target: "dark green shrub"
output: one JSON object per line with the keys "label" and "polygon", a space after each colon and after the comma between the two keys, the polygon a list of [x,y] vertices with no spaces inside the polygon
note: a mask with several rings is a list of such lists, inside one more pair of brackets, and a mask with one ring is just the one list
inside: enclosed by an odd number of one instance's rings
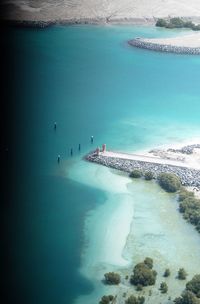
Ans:
{"label": "dark green shrub", "polygon": [[181,297],[176,298],[174,301],[175,304],[200,304],[200,300],[191,292],[186,290],[187,291],[184,291],[181,296]]}
{"label": "dark green shrub", "polygon": [[160,288],[159,288],[162,294],[163,293],[167,293],[168,289],[168,287],[166,283],[167,282],[163,282],[160,284]]}
{"label": "dark green shrub", "polygon": [[142,177],[142,171],[138,169],[133,170],[130,174],[130,177],[134,178],[138,178]]}
{"label": "dark green shrub", "polygon": [[181,18],[177,17],[172,18],[170,19],[170,23],[173,27],[174,25],[174,28],[180,28],[184,27],[184,22]]}
{"label": "dark green shrub", "polygon": [[179,280],[185,280],[187,276],[187,274],[184,268],[180,268],[178,272],[178,276],[177,276]]}
{"label": "dark green shrub", "polygon": [[167,21],[165,19],[161,19],[161,18],[157,20],[156,25],[158,27],[166,27],[167,25]]}
{"label": "dark green shrub", "polygon": [[197,231],[200,232],[200,200],[194,197],[190,196],[189,196],[183,200],[180,204],[179,207],[179,211],[184,214],[183,215],[184,219],[185,219],[196,227]]}
{"label": "dark green shrub", "polygon": [[168,21],[164,20],[166,19],[161,19],[161,18],[157,20],[156,25],[156,26],[160,27],[164,27],[169,29],[180,28],[189,28],[195,31],[196,31],[200,30],[200,25],[195,25],[193,22],[189,21],[185,21],[182,19],[177,17],[173,17],[175,18],[172,18]]}
{"label": "dark green shrub", "polygon": [[118,273],[110,272],[109,273],[105,273],[104,275],[106,284],[113,285],[118,285],[120,283],[121,279],[119,274]]}
{"label": "dark green shrub", "polygon": [[99,303],[100,304],[109,304],[112,300],[113,302],[114,296],[112,295],[107,295],[109,296],[104,295],[101,299]]}
{"label": "dark green shrub", "polygon": [[139,284],[136,286],[136,290],[138,291],[142,291],[143,289],[143,285]]}
{"label": "dark green shrub", "polygon": [[168,192],[175,192],[179,189],[181,185],[180,180],[175,174],[169,173],[161,173],[158,177],[158,181],[161,187]]}
{"label": "dark green shrub", "polygon": [[153,267],[153,259],[152,258],[146,257],[144,261],[145,266],[146,264],[151,270]]}
{"label": "dark green shrub", "polygon": [[145,302],[145,298],[143,296],[141,297],[136,297],[133,295],[131,295],[126,301],[125,303],[128,304],[143,304]]}
{"label": "dark green shrub", "polygon": [[194,23],[191,22],[191,21],[188,21],[184,22],[184,27],[187,28],[193,29],[194,25],[195,27]]}
{"label": "dark green shrub", "polygon": [[199,299],[200,297],[200,275],[195,275],[186,285],[186,289],[189,291],[193,292]]}
{"label": "dark green shrub", "polygon": [[145,172],[144,176],[145,180],[152,180],[154,177],[153,173],[150,171],[146,171],[148,172]]}
{"label": "dark green shrub", "polygon": [[154,285],[156,281],[156,277],[157,275],[156,271],[151,268],[153,263],[153,262],[149,264],[149,260],[151,260],[149,257],[148,263],[143,262],[136,265],[133,270],[133,274],[130,279],[131,284],[136,285],[136,286],[139,285],[145,286]]}
{"label": "dark green shrub", "polygon": [[182,188],[179,193],[179,195],[178,199],[180,202],[184,200],[189,197],[194,197],[194,192],[187,191],[186,189]]}
{"label": "dark green shrub", "polygon": [[163,275],[165,277],[169,277],[170,275],[170,269],[166,269]]}
{"label": "dark green shrub", "polygon": [[193,25],[192,29],[195,31],[199,31],[200,29],[200,25]]}

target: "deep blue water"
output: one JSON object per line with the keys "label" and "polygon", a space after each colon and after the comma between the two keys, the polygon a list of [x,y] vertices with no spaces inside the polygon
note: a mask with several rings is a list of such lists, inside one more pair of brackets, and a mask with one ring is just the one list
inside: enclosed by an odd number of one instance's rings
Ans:
{"label": "deep blue water", "polygon": [[[6,296],[12,302],[35,304],[46,303],[71,303],[76,296],[92,291],[92,283],[81,277],[78,271],[80,264],[81,251],[83,247],[83,226],[86,213],[104,200],[104,193],[71,181],[65,175],[74,161],[80,161],[82,155],[91,149],[90,136],[94,135],[95,141],[94,145],[106,142],[113,149],[143,148],[154,142],[163,143],[193,135],[199,129],[200,97],[200,58],[154,53],[133,48],[127,45],[127,40],[136,36],[145,36],[152,37],[172,35],[177,33],[152,28],[81,26],[71,26],[69,27],[54,27],[42,30],[13,29],[13,40],[7,42],[9,48],[14,49],[15,65],[12,72],[14,83],[14,116],[11,121],[14,128],[13,140],[9,148],[14,156],[12,171],[12,203],[6,209],[6,226],[10,258],[12,265],[12,278],[8,276],[7,281],[13,291]],[[57,164],[57,154],[61,154],[61,164]],[[82,148],[80,156],[77,149],[80,142]],[[74,157],[70,157],[70,147],[73,147]],[[57,121],[57,131],[53,130],[54,121]]]}

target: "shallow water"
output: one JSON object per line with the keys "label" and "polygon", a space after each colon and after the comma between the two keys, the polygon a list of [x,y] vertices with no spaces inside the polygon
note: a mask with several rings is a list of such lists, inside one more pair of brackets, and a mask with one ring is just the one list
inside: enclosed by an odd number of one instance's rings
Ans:
{"label": "shallow water", "polygon": [[[77,298],[76,303],[92,303],[97,302],[101,295],[110,293],[117,294],[117,289],[104,286],[101,282],[105,272],[112,271],[118,271],[122,274],[123,282],[126,275],[130,275],[133,265],[141,261],[148,256],[153,258],[155,267],[158,274],[157,282],[154,288],[146,288],[146,292],[140,292],[148,298],[148,302],[152,304],[159,300],[168,303],[168,297],[174,298],[182,292],[185,286],[185,281],[180,281],[176,279],[178,269],[184,267],[188,274],[188,279],[190,279],[196,274],[200,272],[199,260],[200,244],[200,237],[194,227],[184,221],[178,210],[178,203],[175,195],[166,193],[155,182],[129,179],[123,174],[116,171],[93,164],[85,164],[84,173],[78,181],[83,183],[86,179],[82,176],[88,176],[87,181],[90,185],[98,189],[104,189],[107,194],[107,198],[104,203],[94,210],[88,213],[85,222],[85,250],[83,251],[81,273],[86,277],[92,279],[95,286],[95,291],[89,295]],[[170,278],[166,279],[169,289],[167,295],[160,294],[159,289],[160,284],[163,280],[163,274],[166,268],[170,268],[171,274]],[[120,287],[122,293],[127,291],[127,282]],[[76,177],[76,166],[72,170],[72,178]],[[151,297],[148,297],[148,290],[152,291]]]}
{"label": "shallow water", "polygon": [[[146,201],[149,197],[149,187],[142,184],[133,189],[126,186],[129,181],[126,177],[113,174],[107,169],[86,163],[80,158],[88,151],[105,142],[110,149],[133,151],[184,140],[199,135],[200,58],[154,53],[133,48],[127,45],[127,40],[136,36],[156,37],[174,35],[178,32],[145,27],[93,26],[70,26],[68,27],[54,27],[43,30],[31,29],[11,30],[12,41],[8,35],[7,47],[15,52],[15,68],[11,75],[15,79],[13,116],[14,136],[9,151],[13,151],[14,159],[13,166],[12,205],[7,208],[5,223],[10,249],[10,259],[14,267],[12,279],[8,278],[8,284],[16,292],[8,294],[11,303],[16,300],[22,303],[72,303],[76,300],[83,304],[96,301],[106,288],[99,280],[106,269],[123,267],[133,259],[135,261],[152,249],[149,239],[153,238],[155,247],[160,255],[164,256],[164,263],[173,258],[174,269],[179,266],[174,262],[175,246],[178,243],[183,252],[181,256],[188,269],[189,274],[193,272],[193,265],[188,263],[187,248],[195,252],[199,245],[197,235],[191,242],[189,235],[196,235],[180,217],[178,213],[174,213],[173,223],[164,225],[160,220],[164,213],[155,213],[146,208]],[[132,257],[123,248],[131,217],[140,212],[139,206],[144,210],[153,228],[159,231],[158,235],[153,231],[148,232],[148,227],[135,218],[135,240]],[[175,202],[159,192],[158,197],[162,197],[163,208],[172,213]],[[124,229],[114,229],[115,221],[119,221],[119,214],[122,214],[122,225]],[[153,186],[152,205],[157,206],[155,196],[159,189]],[[169,228],[177,230],[178,236],[166,233]],[[112,237],[116,232],[121,241],[117,243]],[[57,132],[53,131],[53,123],[57,121]],[[61,154],[61,162],[58,167],[57,154]],[[146,239],[146,247],[141,244],[141,237]],[[94,146],[90,142],[90,135],[94,135]],[[142,205],[136,205],[135,196]],[[73,158],[69,155],[73,147]],[[182,229],[184,233],[184,243],[181,234]],[[81,152],[77,151],[81,142]],[[109,226],[111,233],[105,232]],[[142,251],[137,251],[140,244]],[[105,243],[103,236],[107,233]],[[87,293],[87,298],[81,296]],[[110,251],[115,247],[115,252]],[[140,193],[142,187],[142,198]]]}

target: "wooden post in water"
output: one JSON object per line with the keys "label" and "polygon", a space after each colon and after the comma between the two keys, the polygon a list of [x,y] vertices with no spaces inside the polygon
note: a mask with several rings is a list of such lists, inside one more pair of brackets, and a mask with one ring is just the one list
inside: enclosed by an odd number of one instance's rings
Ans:
{"label": "wooden post in water", "polygon": [[102,152],[105,152],[106,150],[106,144],[103,144],[102,147]]}
{"label": "wooden post in water", "polygon": [[57,160],[58,163],[60,163],[60,155],[58,155]]}
{"label": "wooden post in water", "polygon": [[100,152],[100,148],[98,147],[97,146],[95,153],[96,151],[96,155],[99,156]]}

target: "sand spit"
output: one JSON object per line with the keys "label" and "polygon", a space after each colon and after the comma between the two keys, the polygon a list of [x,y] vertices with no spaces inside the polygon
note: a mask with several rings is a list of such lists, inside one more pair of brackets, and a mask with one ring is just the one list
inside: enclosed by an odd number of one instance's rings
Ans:
{"label": "sand spit", "polygon": [[154,51],[173,53],[182,54],[200,55],[200,33],[198,32],[199,33],[195,33],[188,35],[169,38],[151,39],[140,38],[136,38],[132,40],[129,41],[129,44],[136,47],[140,48],[147,49]]}
{"label": "sand spit", "polygon": [[35,24],[38,23],[42,25],[46,25],[59,22],[70,23],[123,23],[144,24],[155,23],[156,18],[177,16],[187,18],[196,22],[200,22],[200,2],[197,0],[176,0],[172,1],[154,0],[123,0],[125,1],[117,0],[59,0],[55,1],[49,0],[43,0],[39,1],[35,0],[4,0],[1,5],[3,14],[1,17],[8,20],[23,21]]}

